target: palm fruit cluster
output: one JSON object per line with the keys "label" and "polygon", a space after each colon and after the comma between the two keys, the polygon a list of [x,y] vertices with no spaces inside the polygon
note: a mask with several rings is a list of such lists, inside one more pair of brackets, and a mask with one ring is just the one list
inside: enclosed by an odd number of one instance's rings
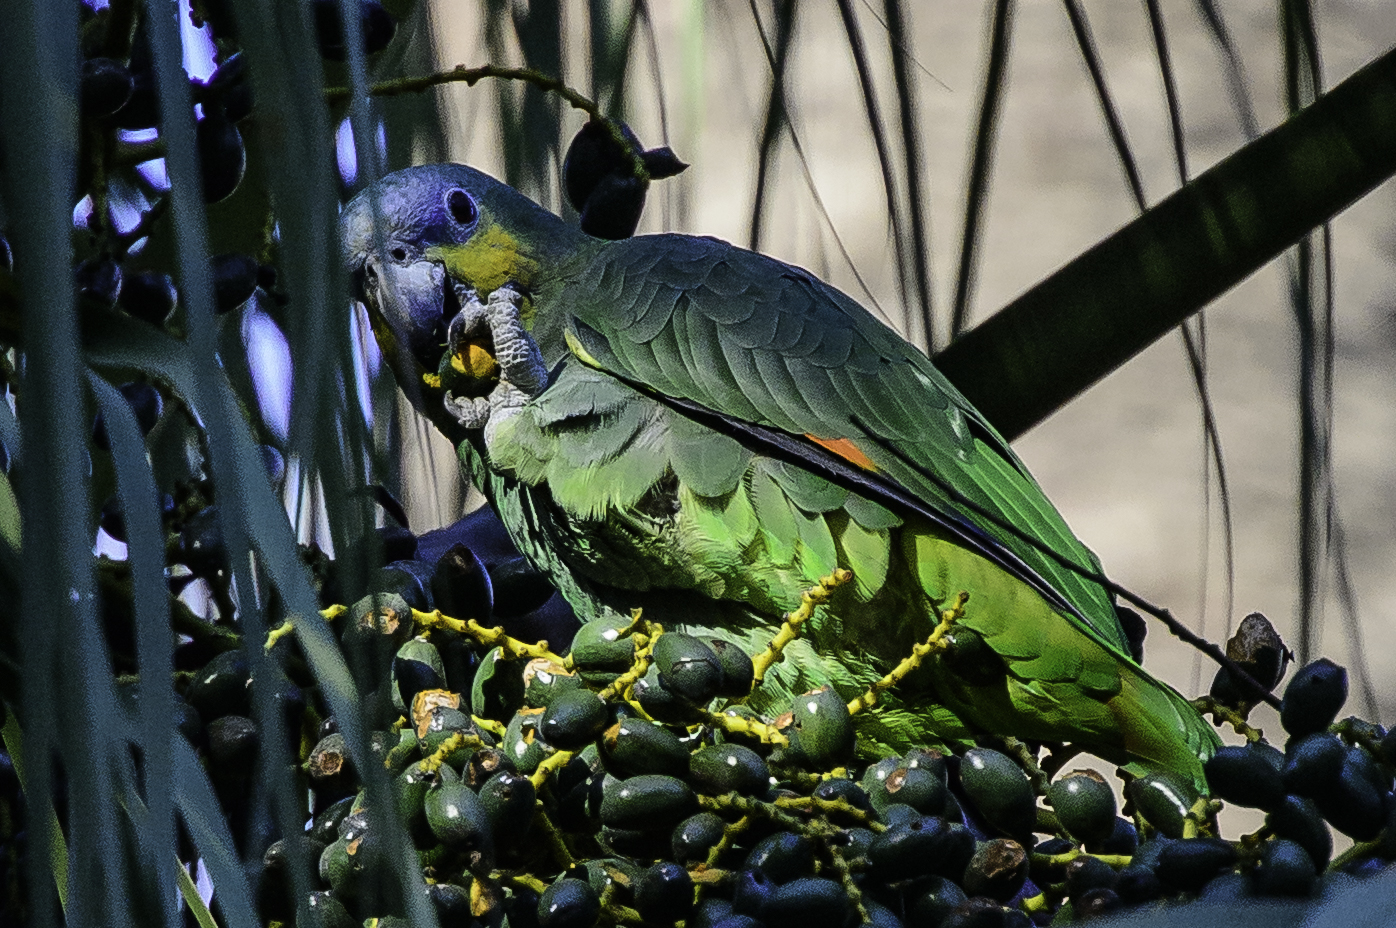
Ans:
{"label": "palm fruit cluster", "polygon": [[[371,725],[370,754],[391,782],[392,818],[411,842],[440,925],[581,928],[624,924],[724,928],[1062,925],[1099,915],[1204,899],[1316,896],[1325,883],[1375,874],[1396,857],[1392,778],[1396,737],[1360,719],[1337,720],[1348,691],[1344,670],[1324,659],[1300,668],[1285,690],[1281,718],[1288,740],[1280,751],[1220,700],[1207,705],[1246,739],[1207,762],[1210,798],[1162,773],[1118,785],[1093,769],[1068,769],[1071,747],[989,739],[961,754],[926,748],[890,758],[860,755],[847,703],[829,689],[801,694],[780,717],[761,717],[745,706],[764,664],[779,653],[750,654],[728,641],[659,628],[638,615],[590,621],[557,651],[507,634],[556,599],[543,578],[512,557],[481,559],[460,543],[433,560],[409,556],[375,574],[370,593],[348,607],[336,604],[335,564],[319,561],[328,617],[355,674]],[[296,639],[275,632],[267,646],[287,671],[285,705],[313,812],[303,839],[318,869],[309,914],[313,926],[407,926],[402,907],[375,887],[375,875],[392,866],[383,818],[376,821],[344,736],[322,710],[313,685],[298,686]],[[256,725],[246,714],[247,663],[240,648],[218,655],[185,688],[186,733],[198,744],[245,855],[261,861],[258,901],[267,924],[295,919],[283,841],[253,828],[250,752],[258,750]],[[1221,837],[1217,815],[1225,803],[1265,810],[1265,828],[1237,841]],[[1359,842],[1335,861],[1332,829]]]}

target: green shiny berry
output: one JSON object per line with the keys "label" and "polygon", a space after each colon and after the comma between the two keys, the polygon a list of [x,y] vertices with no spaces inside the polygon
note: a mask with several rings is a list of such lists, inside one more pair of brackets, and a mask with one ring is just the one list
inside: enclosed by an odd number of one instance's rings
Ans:
{"label": "green shiny berry", "polygon": [[715,697],[723,684],[723,667],[716,653],[703,641],[691,635],[671,632],[659,636],[653,647],[654,664],[658,667],[662,685],[670,692],[697,705],[705,705]]}
{"label": "green shiny berry", "polygon": [[543,891],[538,903],[537,915],[540,928],[590,928],[595,924],[600,913],[600,900],[597,894],[587,882],[579,879],[565,878],[556,882]]}
{"label": "green shiny berry", "polygon": [[754,666],[750,655],[736,643],[718,638],[706,639],[720,663],[722,670],[722,682],[716,695],[731,698],[742,698],[750,694],[754,679]]}
{"label": "green shiny berry", "polygon": [[1346,670],[1325,657],[1303,666],[1287,685],[1281,707],[1281,725],[1293,737],[1299,737],[1326,729],[1336,718],[1348,696],[1348,683]]}
{"label": "green shiny berry", "polygon": [[437,706],[432,709],[422,725],[416,731],[420,751],[425,758],[432,755],[456,735],[462,736],[459,745],[445,757],[445,763],[459,770],[473,753],[485,742],[485,738],[470,718],[464,712],[449,706]]}
{"label": "green shiny berry", "polygon": [[1009,757],[999,752],[984,748],[975,748],[965,752],[960,767],[960,778],[965,793],[974,804],[987,823],[1004,835],[1026,840],[1030,838],[1036,823],[1036,799],[1031,784],[1019,766]]}
{"label": "green shiny berry", "polygon": [[687,777],[690,765],[690,752],[674,733],[664,726],[636,717],[623,719],[607,728],[599,741],[600,759],[608,772],[620,779],[643,774],[664,774],[680,778]]}
{"label": "green shiny berry", "polygon": [[510,838],[519,839],[526,833],[535,813],[536,790],[529,778],[507,770],[500,770],[488,779],[479,789],[479,799],[492,826],[497,844],[508,843]]}
{"label": "green shiny berry", "polygon": [[947,782],[930,768],[921,766],[913,767],[902,766],[891,772],[883,782],[889,801],[907,804],[924,815],[939,815],[944,814],[949,793]]}
{"label": "green shiny berry", "polygon": [[1181,838],[1186,817],[1197,797],[1191,786],[1166,773],[1152,773],[1130,784],[1130,795],[1139,811],[1149,823],[1165,836],[1172,838]]}
{"label": "green shiny berry", "polygon": [[437,648],[425,638],[419,636],[408,640],[399,649],[394,659],[391,674],[393,707],[400,713],[407,713],[416,694],[426,689],[445,689],[447,685],[444,666]]}
{"label": "green shiny berry", "polygon": [[532,774],[544,759],[556,751],[538,735],[538,725],[543,716],[544,710],[520,709],[509,721],[501,747],[519,771],[524,774]]}
{"label": "green shiny berry", "polygon": [[538,724],[538,731],[547,743],[561,750],[576,751],[590,743],[605,729],[609,716],[607,704],[592,690],[577,688],[558,693],[550,702]]}
{"label": "green shiny berry", "polygon": [[770,787],[770,772],[765,760],[748,747],[734,744],[721,744],[701,748],[691,756],[690,782],[699,791],[711,794],[739,793],[745,795],[764,795]]}
{"label": "green shiny berry", "polygon": [[795,697],[792,709],[792,747],[798,746],[798,753],[812,770],[828,770],[846,763],[852,758],[855,746],[855,729],[845,701],[829,685]]}
{"label": "green shiny berry", "polygon": [[714,812],[701,812],[686,819],[673,829],[671,849],[674,860],[686,866],[698,863],[706,863],[712,848],[718,844],[724,834],[726,822]]}
{"label": "green shiny berry", "polygon": [[490,819],[480,798],[466,786],[449,767],[443,767],[437,780],[429,788],[424,799],[424,808],[427,822],[433,834],[442,844],[466,854],[473,869],[478,866],[491,867],[493,858],[493,835]]}
{"label": "green shiny berry", "polygon": [[1063,775],[1048,787],[1047,797],[1063,827],[1081,844],[1102,841],[1109,837],[1115,826],[1117,807],[1114,791],[1098,772],[1082,768]]}
{"label": "green shiny berry", "polygon": [[536,659],[528,664],[524,672],[525,690],[525,705],[531,708],[547,708],[555,698],[562,694],[584,688],[584,683],[578,674],[568,673],[553,662],[542,659]]}
{"label": "green shiny berry", "polygon": [[295,928],[359,928],[359,924],[349,913],[343,904],[327,891],[312,892],[307,901],[306,914],[308,921],[297,920]]}
{"label": "green shiny berry", "polygon": [[748,854],[744,865],[746,869],[761,871],[773,884],[781,884],[800,877],[813,874],[815,845],[809,838],[786,831],[780,831],[768,836],[757,843]]}
{"label": "green shiny berry", "polygon": [[634,696],[646,714],[657,721],[675,724],[687,724],[701,719],[701,713],[692,702],[672,692],[665,686],[657,664],[651,664],[645,674],[634,686]]}
{"label": "green shiny berry", "polygon": [[521,660],[506,660],[501,648],[493,648],[481,659],[472,682],[470,705],[470,712],[478,717],[506,723],[519,708],[523,707],[524,693],[523,671],[527,663]]}
{"label": "green shiny berry", "polygon": [[892,799],[886,785],[887,778],[895,771],[903,766],[901,760],[895,757],[886,757],[867,767],[860,781],[860,785],[868,795],[874,809],[880,813],[888,805],[898,800]]}
{"label": "green shiny berry", "polygon": [[425,798],[431,786],[437,779],[436,772],[424,768],[422,762],[418,761],[406,768],[393,782],[398,818],[408,830],[417,846],[422,849],[428,848],[435,843],[426,819]]}
{"label": "green shiny berry", "polygon": [[1000,838],[979,843],[964,873],[963,884],[966,893],[972,896],[981,896],[1005,902],[1015,896],[1028,879],[1028,856],[1022,845],[1013,839]]}
{"label": "green shiny berry", "polygon": [[605,616],[585,623],[577,632],[573,640],[570,655],[574,664],[589,684],[603,685],[630,668],[634,661],[634,638],[626,633],[632,623],[630,619],[618,616]]}
{"label": "green shiny berry", "polygon": [[691,788],[681,780],[663,775],[649,774],[609,783],[605,786],[600,811],[601,822],[609,827],[625,829],[658,829],[675,824],[697,810],[697,800]]}

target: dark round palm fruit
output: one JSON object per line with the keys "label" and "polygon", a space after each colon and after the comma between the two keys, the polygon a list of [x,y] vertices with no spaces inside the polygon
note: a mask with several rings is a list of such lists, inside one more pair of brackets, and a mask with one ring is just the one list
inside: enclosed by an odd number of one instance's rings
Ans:
{"label": "dark round palm fruit", "polygon": [[672,826],[696,811],[697,800],[692,790],[686,783],[673,777],[655,774],[647,774],[607,784],[604,790],[600,813],[602,823],[613,828],[653,830]]}
{"label": "dark round palm fruit", "polygon": [[[438,882],[427,884],[427,894],[432,903],[440,928],[469,928],[475,922],[471,910],[469,889],[455,883]],[[532,917],[536,920],[536,911]],[[536,909],[536,899],[533,905]]]}
{"label": "dark round palm fruit", "polygon": [[231,714],[245,714],[250,708],[250,665],[244,651],[238,649],[224,652],[213,658],[200,672],[196,673],[185,693],[186,701],[197,710],[201,718],[207,723],[214,719]]}
{"label": "dark round palm fruit", "polygon": [[124,274],[118,305],[129,314],[156,326],[161,326],[174,308],[177,300],[177,292],[168,275],[152,271]]}
{"label": "dark round palm fruit", "polygon": [[693,906],[693,880],[684,867],[669,861],[660,861],[644,871],[634,888],[635,908],[646,921],[666,924],[686,918]]}
{"label": "dark round palm fruit", "polygon": [[598,895],[586,881],[572,878],[564,878],[551,885],[541,894],[537,908],[539,928],[589,928],[596,923],[600,910],[600,901]]}
{"label": "dark round palm fruit", "polygon": [[418,545],[416,536],[406,527],[396,524],[390,524],[374,529],[382,552],[383,563],[393,563],[415,559]]}
{"label": "dark round palm fruit", "polygon": [[1130,865],[1120,871],[1114,889],[1123,902],[1130,905],[1141,904],[1160,898],[1165,892],[1165,886],[1151,867],[1139,865]]}
{"label": "dark round palm fruit", "polygon": [[577,751],[597,738],[606,727],[609,717],[607,704],[595,693],[588,689],[574,688],[560,693],[551,700],[538,726],[539,733],[551,745],[562,750]]}
{"label": "dark round palm fruit", "polygon": [[610,240],[620,240],[632,236],[637,228],[643,211],[649,181],[632,175],[609,174],[600,178],[581,211],[579,224],[583,232],[594,237]]}
{"label": "dark round palm fruit", "polygon": [[770,773],[766,761],[750,748],[738,744],[724,743],[702,747],[691,755],[689,781],[699,791],[716,795],[734,792],[746,795],[764,795],[769,788]]}
{"label": "dark round palm fruit", "polygon": [[258,727],[252,719],[243,716],[226,715],[209,723],[206,732],[210,756],[217,768],[229,771],[247,770],[253,764],[259,740]]}
{"label": "dark round palm fruit", "polygon": [[1378,837],[1385,824],[1388,795],[1372,782],[1371,776],[1360,764],[1345,760],[1337,780],[1327,789],[1314,796],[1315,804],[1322,815],[1334,828],[1357,841],[1370,841]]}
{"label": "dark round palm fruit", "polygon": [[[1267,618],[1259,612],[1246,616],[1226,644],[1226,655],[1267,692],[1272,691],[1282,678],[1288,663],[1293,656]],[[1224,704],[1247,710],[1258,702],[1261,697],[1253,689],[1234,677],[1228,668],[1220,667],[1210,688],[1210,696]]]}
{"label": "dark round palm fruit", "polygon": [[239,307],[251,298],[257,287],[258,265],[255,259],[246,254],[230,253],[214,256],[210,261],[210,270],[214,285],[215,308],[218,313],[226,313]]}
{"label": "dark round palm fruit", "polygon": [[[631,620],[616,616],[606,616],[588,621],[579,628],[573,639],[570,656],[586,682],[605,682],[630,669],[634,659],[634,637],[626,633]],[[495,587],[497,613],[503,607],[503,593],[507,588],[497,568],[491,575]]]}
{"label": "dark round palm fruit", "polygon": [[813,770],[828,770],[845,763],[851,759],[855,748],[855,729],[845,701],[832,687],[824,686],[796,697],[792,706],[791,747]]}
{"label": "dark round palm fruit", "polygon": [[1095,918],[1115,911],[1123,906],[1123,902],[1119,895],[1111,888],[1097,888],[1085,892],[1074,902],[1074,910],[1080,918],[1085,919]]}
{"label": "dark round palm fruit", "polygon": [[944,877],[930,877],[922,889],[918,884],[918,893],[908,905],[908,914],[910,924],[932,928],[941,924],[950,913],[964,904],[967,900],[967,896],[959,885]]}
{"label": "dark round palm fruit", "polygon": [[[554,593],[554,589],[546,577],[521,555],[498,563],[488,571],[493,593],[493,611],[498,616],[506,618],[524,615],[542,607]],[[624,669],[629,669],[630,658],[627,656]],[[629,625],[629,619],[622,619],[622,625]]]}
{"label": "dark round palm fruit", "polygon": [[744,869],[737,874],[731,892],[733,913],[757,919],[763,918],[777,885],[761,870]]}
{"label": "dark round palm fruit", "polygon": [[[634,176],[634,169],[624,147],[615,139],[610,125],[594,119],[589,121],[577,132],[570,144],[563,163],[563,184],[570,203],[579,214],[584,211],[588,200],[604,178],[611,175]],[[618,127],[623,137],[639,152],[639,141],[627,125],[619,122]]]}
{"label": "dark round palm fruit", "polygon": [[[129,382],[121,385],[118,389],[131,408],[135,416],[142,435],[147,435],[155,425],[164,406],[159,391],[154,387],[147,383]],[[110,451],[110,440],[102,413],[98,412],[93,425],[93,444],[98,448],[105,451]]]}
{"label": "dark round palm fruit", "polygon": [[501,770],[488,779],[479,789],[479,797],[492,826],[497,841],[506,842],[511,838],[522,837],[533,818],[535,809],[536,791],[528,777],[506,770]]}
{"label": "dark round palm fruit", "polygon": [[103,309],[110,309],[118,303],[123,281],[121,266],[114,261],[104,258],[93,258],[81,262],[74,270],[74,282],[80,298],[84,303]]}
{"label": "dark round palm fruit", "polygon": [[1047,788],[1047,797],[1063,827],[1080,843],[1093,843],[1107,839],[1115,827],[1117,815],[1117,805],[1114,791],[1098,772],[1087,769],[1077,769],[1060,777]]}
{"label": "dark round palm fruit", "polygon": [[748,854],[745,863],[745,869],[759,871],[775,884],[780,884],[813,873],[815,846],[809,838],[786,831],[779,831],[759,841]]}
{"label": "dark round palm fruit", "polygon": [[1159,877],[1166,885],[1185,891],[1196,892],[1218,875],[1233,868],[1237,860],[1237,851],[1231,843],[1219,838],[1200,837],[1173,841],[1161,849],[1156,870]]}
{"label": "dark round palm fruit", "polygon": [[634,697],[646,715],[658,721],[673,724],[687,724],[701,719],[701,713],[692,702],[673,693],[663,685],[658,666],[652,663],[644,675],[635,685],[633,689]]}
{"label": "dark round palm fruit", "polygon": [[[312,9],[318,45],[323,58],[334,61],[344,61],[346,57],[344,33],[338,0],[313,0]],[[370,55],[382,50],[390,44],[396,29],[396,22],[383,5],[375,0],[360,0],[359,4],[364,53]]]}
{"label": "dark round palm fruit", "polygon": [[1012,839],[1000,838],[983,842],[978,845],[964,873],[963,885],[967,894],[995,899],[1000,902],[1006,902],[1017,894],[1027,880],[1029,865],[1028,855],[1021,844]]}
{"label": "dark round palm fruit", "polygon": [[665,774],[681,778],[688,777],[691,756],[688,749],[673,732],[661,725],[636,717],[622,719],[606,729],[599,743],[600,758],[608,773],[620,779],[647,773]]}
{"label": "dark round palm fruit", "polygon": [[1317,877],[1317,867],[1308,852],[1297,842],[1283,838],[1273,838],[1262,845],[1260,862],[1250,873],[1253,892],[1267,896],[1291,896],[1306,897],[1312,894]]}
{"label": "dark round palm fruit", "polygon": [[1337,781],[1343,768],[1346,755],[1346,748],[1338,737],[1325,731],[1320,731],[1292,739],[1287,747],[1282,775],[1282,781],[1285,791],[1299,795],[1313,797],[1330,789]]}
{"label": "dark round palm fruit", "polygon": [[716,654],[708,645],[696,637],[680,633],[665,633],[658,638],[653,647],[654,664],[659,668],[660,682],[668,691],[697,705],[704,705],[715,697],[723,682],[723,668]]}
{"label": "dark round palm fruit", "polygon": [[345,906],[328,891],[318,891],[310,894],[305,908],[309,922],[296,921],[296,928],[359,928],[359,922],[351,916]]}
{"label": "dark round palm fruit", "polygon": [[1333,836],[1326,826],[1315,802],[1299,795],[1288,795],[1265,816],[1265,826],[1281,837],[1286,837],[1304,849],[1319,868],[1328,867],[1329,858],[1333,856]]}
{"label": "dark round palm fruit", "polygon": [[723,837],[726,822],[714,812],[700,812],[684,820],[672,831],[671,848],[673,859],[684,866],[707,862],[710,853]]}
{"label": "dark round palm fruit", "polygon": [[1211,793],[1216,797],[1234,805],[1265,809],[1272,808],[1282,800],[1287,788],[1280,771],[1276,769],[1269,756],[1269,750],[1250,743],[1241,746],[1224,746],[1204,763],[1204,770]]}
{"label": "dark round palm fruit", "polygon": [[246,152],[242,137],[237,127],[220,112],[216,110],[208,113],[197,123],[196,135],[202,180],[204,201],[210,204],[219,202],[231,195],[240,183],[246,169]]}
{"label": "dark round palm fruit", "polygon": [[1346,700],[1348,692],[1347,671],[1327,658],[1321,658],[1302,667],[1287,685],[1281,707],[1281,724],[1289,735],[1296,738],[1323,730],[1333,723]]}
{"label": "dark round palm fruit", "polygon": [[447,615],[464,620],[473,618],[486,623],[493,611],[493,591],[490,577],[483,564],[467,546],[458,543],[449,548],[437,562],[430,580],[430,587],[435,606]]}
{"label": "dark round palm fruit", "polygon": [[946,835],[947,827],[942,819],[931,817],[917,817],[907,821],[891,824],[873,840],[868,852],[868,858],[877,877],[887,883],[926,875],[936,871],[945,858],[947,846]]}
{"label": "dark round palm fruit", "polygon": [[1005,835],[1029,842],[1036,823],[1036,798],[1029,780],[1020,767],[1009,757],[999,752],[984,748],[975,748],[966,752],[961,761],[959,774],[963,790],[988,824]]}
{"label": "dark round palm fruit", "polygon": [[1065,868],[1065,880],[1068,896],[1074,900],[1081,898],[1085,893],[1099,889],[1113,889],[1119,878],[1115,870],[1098,857],[1083,855],[1072,860]]}
{"label": "dark round palm fruit", "polygon": [[352,764],[343,735],[336,732],[321,739],[312,750],[306,763],[306,768],[313,789],[318,797],[326,801],[333,801],[343,797],[352,795],[358,790],[357,776]]}
{"label": "dark round palm fruit", "polygon": [[731,698],[741,698],[750,694],[754,678],[754,667],[750,655],[737,644],[718,638],[708,638],[707,642],[717,656],[722,668],[722,682],[716,695]]}
{"label": "dark round palm fruit", "polygon": [[1182,836],[1184,821],[1196,797],[1190,785],[1167,773],[1152,773],[1129,784],[1130,795],[1139,811],[1150,824],[1167,837],[1178,838]]}
{"label": "dark round palm fruit", "polygon": [[102,119],[112,115],[126,105],[134,89],[134,81],[129,68],[120,62],[109,58],[97,57],[83,61],[80,79],[80,108],[84,118]]}
{"label": "dark round palm fruit", "polygon": [[846,891],[839,882],[822,877],[803,877],[778,886],[766,905],[764,921],[772,928],[842,928],[852,906]]}
{"label": "dark round palm fruit", "polygon": [[[836,824],[854,824],[866,821],[866,815],[873,812],[870,799],[859,784],[851,780],[838,777],[831,777],[818,785],[811,794],[814,799],[832,802],[842,801],[853,809],[866,814],[848,816],[833,810],[827,810],[825,814]],[[937,814],[935,811],[926,814]]]}
{"label": "dark round palm fruit", "polygon": [[1139,843],[1138,832],[1133,822],[1117,815],[1110,836],[1098,842],[1091,842],[1086,845],[1087,852],[1095,854],[1115,854],[1128,856],[1133,854]]}

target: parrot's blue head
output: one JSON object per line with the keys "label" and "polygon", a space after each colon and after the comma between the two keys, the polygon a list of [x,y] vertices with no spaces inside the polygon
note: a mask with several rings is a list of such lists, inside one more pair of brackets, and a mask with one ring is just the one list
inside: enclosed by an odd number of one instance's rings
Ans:
{"label": "parrot's blue head", "polygon": [[383,346],[390,351],[407,351],[427,372],[435,370],[446,340],[446,326],[459,308],[454,284],[458,282],[484,296],[507,282],[529,292],[568,243],[585,236],[516,191],[477,170],[461,164],[443,163],[408,168],[391,174],[361,192],[343,210],[340,223],[344,261],[359,295],[373,313],[381,342],[388,335],[392,343]]}

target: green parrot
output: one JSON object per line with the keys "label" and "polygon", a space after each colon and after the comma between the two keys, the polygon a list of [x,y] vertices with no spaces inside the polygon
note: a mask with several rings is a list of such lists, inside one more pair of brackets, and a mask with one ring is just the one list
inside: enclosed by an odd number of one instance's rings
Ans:
{"label": "green parrot", "polygon": [[[807,624],[753,698],[754,708],[778,714],[796,694],[827,684],[850,700],[908,656],[962,591],[970,594],[947,649],[934,655],[855,720],[861,747],[886,754],[919,745],[963,746],[980,733],[1077,744],[1136,773],[1169,770],[1205,789],[1201,764],[1220,744],[1215,732],[1182,697],[1135,663],[1107,590],[1061,561],[1099,572],[1098,561],[1070,530],[1007,444],[923,355],[849,297],[799,268],[709,237],[662,233],[610,242],[589,236],[505,185],[468,166],[438,163],[393,173],[355,197],[341,216],[345,259],[386,355],[413,400],[458,444],[461,461],[522,552],[549,577],[583,621],[640,609],[667,628],[720,635],[756,653],[818,580],[843,567],[853,574]],[[459,388],[441,389],[432,375],[447,348]]]}

